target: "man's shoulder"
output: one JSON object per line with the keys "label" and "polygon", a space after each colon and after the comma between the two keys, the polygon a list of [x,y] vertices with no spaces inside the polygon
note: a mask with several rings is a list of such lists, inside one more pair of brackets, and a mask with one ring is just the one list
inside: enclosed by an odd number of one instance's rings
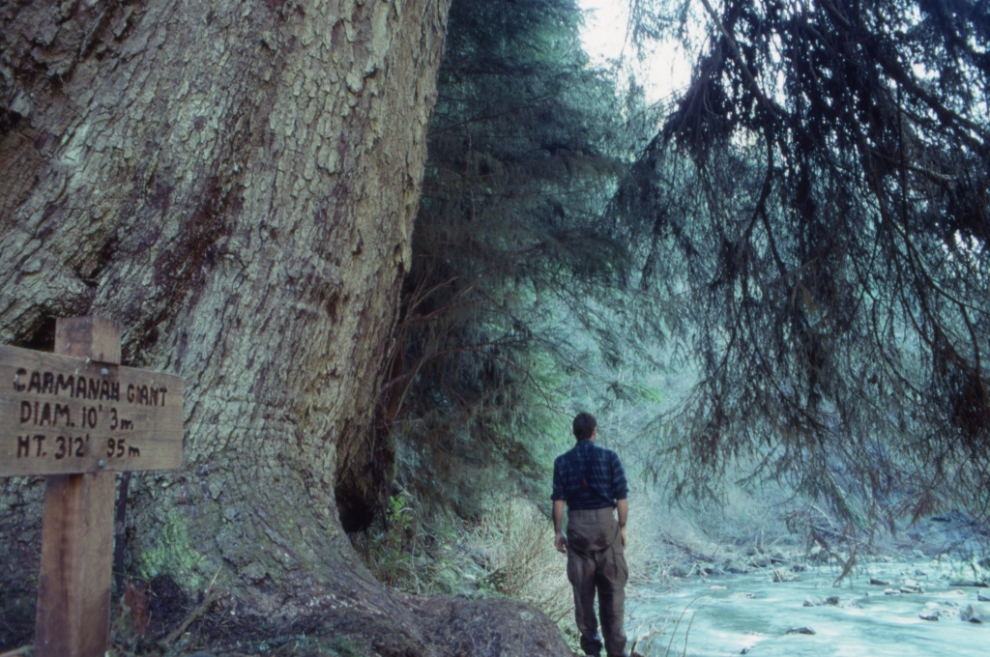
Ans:
{"label": "man's shoulder", "polygon": [[609,461],[620,462],[621,464],[621,460],[616,451],[602,447],[598,447],[604,454]]}
{"label": "man's shoulder", "polygon": [[599,450],[601,452],[606,454],[610,457],[618,457],[617,453],[613,450],[608,448],[597,445],[595,445],[595,449]]}
{"label": "man's shoulder", "polygon": [[554,462],[555,466],[559,464],[569,463],[577,458],[577,447],[575,446],[559,455],[556,457]]}

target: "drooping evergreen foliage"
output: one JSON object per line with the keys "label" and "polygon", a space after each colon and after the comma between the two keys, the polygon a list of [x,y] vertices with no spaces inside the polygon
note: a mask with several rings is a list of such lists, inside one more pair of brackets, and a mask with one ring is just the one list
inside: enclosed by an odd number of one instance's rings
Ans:
{"label": "drooping evergreen foliage", "polygon": [[579,41],[580,12],[574,0],[455,0],[450,11],[447,47],[438,82],[438,99],[429,138],[429,158],[413,243],[413,267],[405,282],[394,364],[382,398],[381,430],[390,431],[402,456],[398,482],[422,497],[452,503],[461,516],[471,516],[487,485],[478,478],[504,475],[530,492],[543,494],[540,446],[552,434],[569,435],[556,421],[565,372],[580,368],[582,346],[569,341],[567,325],[585,327],[604,335],[609,320],[588,309],[614,296],[608,290],[622,277],[626,262],[624,249],[605,233],[599,219],[629,154],[621,145],[621,109],[609,78],[586,69],[587,59]]}
{"label": "drooping evergreen foliage", "polygon": [[[667,433],[666,471],[680,491],[708,489],[736,458],[787,481],[813,497],[825,497],[847,517],[893,510],[921,514],[953,503],[984,511],[990,495],[990,384],[986,363],[990,346],[990,5],[966,0],[813,0],[724,0],[721,4],[639,0],[633,4],[638,39],[679,37],[698,50],[691,84],[613,202],[616,230],[638,248],[642,288],[655,292],[680,321],[667,324],[702,368],[702,381],[690,401],[657,422]],[[699,15],[704,32],[690,26],[695,10]],[[853,497],[870,502],[858,511],[850,502]],[[853,481],[862,495],[850,496]]]}

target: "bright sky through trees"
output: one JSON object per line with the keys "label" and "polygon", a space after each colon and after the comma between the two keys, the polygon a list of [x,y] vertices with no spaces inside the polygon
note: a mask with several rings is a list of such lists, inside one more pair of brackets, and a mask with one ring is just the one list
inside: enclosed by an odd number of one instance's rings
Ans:
{"label": "bright sky through trees", "polygon": [[654,102],[670,96],[673,91],[684,88],[689,83],[691,66],[682,50],[669,43],[662,44],[640,61],[631,42],[627,42],[629,8],[626,2],[611,0],[578,0],[580,6],[587,11],[581,36],[584,47],[594,66],[613,66],[621,57],[623,69],[628,73],[634,73],[638,83],[643,85],[649,101]]}

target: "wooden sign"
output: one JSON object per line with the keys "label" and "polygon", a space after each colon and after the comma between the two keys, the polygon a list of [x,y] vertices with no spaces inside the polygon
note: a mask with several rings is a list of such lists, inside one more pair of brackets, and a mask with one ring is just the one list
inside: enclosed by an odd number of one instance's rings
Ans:
{"label": "wooden sign", "polygon": [[113,321],[98,317],[79,317],[56,320],[55,355],[0,345],[0,476],[47,474],[34,653],[36,657],[105,657],[109,643],[109,618],[114,534],[112,512],[116,471],[178,468],[182,460],[182,380],[175,376],[120,366],[120,327]]}
{"label": "wooden sign", "polygon": [[135,369],[86,359],[0,346],[0,477],[114,471],[172,469],[179,468],[182,452],[182,379],[173,375]]}

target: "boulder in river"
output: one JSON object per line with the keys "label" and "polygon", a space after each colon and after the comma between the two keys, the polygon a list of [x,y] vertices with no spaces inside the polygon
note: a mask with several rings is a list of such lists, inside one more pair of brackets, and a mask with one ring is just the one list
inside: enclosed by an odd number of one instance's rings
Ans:
{"label": "boulder in river", "polygon": [[798,628],[792,628],[788,630],[785,634],[796,634],[815,635],[816,633],[813,629],[806,627],[800,627]]}
{"label": "boulder in river", "polygon": [[876,586],[889,586],[890,584],[889,582],[874,578],[869,579],[869,585]]}
{"label": "boulder in river", "polygon": [[981,593],[977,593],[977,597],[978,601],[985,602],[990,602],[990,597],[985,596]]}
{"label": "boulder in river", "polygon": [[839,605],[840,601],[839,596],[830,596],[825,598],[811,597],[806,598],[802,606],[810,607],[812,606]]}
{"label": "boulder in river", "polygon": [[987,609],[985,606],[971,603],[962,608],[960,615],[961,620],[966,621],[980,623],[990,623],[990,609]]}
{"label": "boulder in river", "polygon": [[884,591],[885,596],[886,595],[901,595],[901,591],[896,589],[888,588]]}
{"label": "boulder in river", "polygon": [[922,585],[915,580],[909,579],[905,579],[899,587],[900,593],[911,594],[915,594],[924,593],[924,589]]}
{"label": "boulder in river", "polygon": [[945,614],[945,612],[939,603],[933,602],[925,603],[924,609],[919,614],[919,619],[930,621],[938,621],[940,617]]}

